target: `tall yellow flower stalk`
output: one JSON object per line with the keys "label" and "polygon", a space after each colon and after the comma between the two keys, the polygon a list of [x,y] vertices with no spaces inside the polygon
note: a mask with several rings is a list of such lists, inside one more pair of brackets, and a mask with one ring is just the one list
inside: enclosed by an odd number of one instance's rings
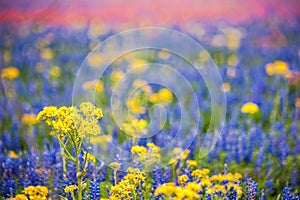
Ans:
{"label": "tall yellow flower stalk", "polygon": [[[93,161],[94,163],[95,159],[88,151],[88,147],[85,151],[82,146],[83,142],[86,141],[90,144],[90,136],[100,134],[101,128],[99,125],[99,119],[103,118],[102,109],[95,107],[91,102],[84,102],[80,104],[79,109],[75,107],[69,107],[63,106],[59,108],[52,106],[44,107],[42,111],[38,115],[38,120],[42,120],[46,122],[52,128],[53,134],[58,140],[62,150],[62,155],[64,166],[64,170],[66,170],[66,159],[76,163],[77,184],[78,190],[78,195],[77,199],[80,200],[82,199],[82,193],[83,189],[82,179],[86,172],[86,167],[88,162]],[[83,163],[80,163],[79,158],[80,153],[83,153],[84,157]],[[72,154],[73,150],[75,153],[75,158]]]}

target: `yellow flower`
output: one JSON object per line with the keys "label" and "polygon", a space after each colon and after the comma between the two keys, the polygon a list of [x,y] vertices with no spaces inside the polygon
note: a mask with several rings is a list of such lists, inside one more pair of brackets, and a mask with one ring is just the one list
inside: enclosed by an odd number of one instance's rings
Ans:
{"label": "yellow flower", "polygon": [[266,72],[269,76],[276,75],[283,75],[285,76],[290,74],[290,72],[289,67],[287,63],[279,60],[280,61],[276,61],[272,63],[267,64],[265,68]]}
{"label": "yellow flower", "polygon": [[153,143],[147,143],[147,145],[152,152],[159,152],[160,150],[160,148]]}
{"label": "yellow flower", "polygon": [[6,78],[4,79],[12,80],[16,79],[19,75],[20,74],[19,70],[15,67],[8,67],[1,70],[1,78]]}
{"label": "yellow flower", "polygon": [[54,53],[52,49],[48,48],[43,48],[41,51],[40,55],[43,59],[50,60],[54,57]]}
{"label": "yellow flower", "polygon": [[78,137],[85,137],[88,135],[97,135],[101,132],[101,128],[98,123],[98,119],[103,117],[102,111],[100,108],[96,108],[92,103],[88,102],[84,102],[80,104],[80,111],[75,107],[67,107],[63,106],[58,109],[53,106],[44,107],[44,108],[38,115],[38,120],[45,120],[48,125],[52,127],[55,132],[58,133],[57,137],[64,137],[69,135],[67,134],[75,135]]}
{"label": "yellow flower", "polygon": [[145,112],[145,108],[142,106],[141,105],[142,103],[140,99],[138,98],[132,98],[128,100],[127,105],[129,108],[131,112],[141,114],[139,113],[143,113]]}
{"label": "yellow flower", "polygon": [[187,160],[187,163],[189,167],[197,167],[198,164],[196,160]]}
{"label": "yellow flower", "polygon": [[241,110],[242,114],[243,113],[253,114],[258,112],[259,110],[259,108],[257,104],[250,102],[245,103],[242,107]]}
{"label": "yellow flower", "polygon": [[9,150],[9,156],[14,159],[17,159],[18,157],[18,156],[15,152],[11,150],[10,152]]}
{"label": "yellow flower", "polygon": [[102,64],[104,63],[104,58],[102,54],[100,53],[99,53],[94,52],[90,54],[87,59],[88,62],[91,67],[98,67]]}
{"label": "yellow flower", "polygon": [[123,131],[128,134],[132,136],[137,136],[141,134],[146,134],[147,132],[147,128],[146,130],[147,124],[148,124],[146,120],[142,119],[138,120],[139,119],[134,119],[130,122],[132,123],[123,123],[120,128]]}
{"label": "yellow flower", "polygon": [[188,189],[196,192],[200,192],[202,189],[201,185],[194,182],[188,182],[186,185],[186,189]]}
{"label": "yellow flower", "polygon": [[23,124],[34,125],[39,122],[38,121],[38,120],[36,115],[34,114],[26,114],[26,113],[22,115],[22,119],[21,120]]}
{"label": "yellow flower", "polygon": [[190,152],[190,150],[188,149],[186,149],[181,156],[181,159],[185,160],[188,156]]}
{"label": "yellow flower", "polygon": [[204,186],[210,187],[212,185],[211,181],[207,178],[202,178],[201,181],[201,185]]}
{"label": "yellow flower", "polygon": [[168,104],[172,102],[173,100],[173,96],[172,92],[168,89],[166,88],[162,88],[164,89],[159,90],[158,95],[159,102],[163,104]]}
{"label": "yellow flower", "polygon": [[200,169],[193,170],[191,175],[194,177],[201,179],[202,178],[206,177],[209,173],[209,169],[203,168],[205,169],[200,170]]}
{"label": "yellow flower", "polygon": [[148,63],[144,60],[140,59],[133,59],[130,64],[131,68],[137,68],[138,66],[138,68],[142,67],[146,64]]}
{"label": "yellow flower", "polygon": [[65,193],[73,193],[74,191],[75,190],[79,188],[75,185],[69,185],[71,186],[66,186],[64,190]]}
{"label": "yellow flower", "polygon": [[10,198],[10,200],[28,200],[27,196],[23,194],[18,194],[18,196],[17,194],[15,198]]}
{"label": "yellow flower", "polygon": [[236,66],[238,63],[238,58],[236,54],[233,54],[229,56],[227,61],[228,65],[232,66]]}
{"label": "yellow flower", "polygon": [[131,153],[144,154],[146,154],[147,153],[147,149],[143,146],[132,146],[131,151]]}
{"label": "yellow flower", "polygon": [[300,98],[296,98],[295,101],[295,105],[296,107],[300,108]]}
{"label": "yellow flower", "polygon": [[120,169],[120,164],[116,162],[113,162],[109,164],[109,168],[110,166],[113,170],[117,170]]}
{"label": "yellow flower", "polygon": [[83,84],[82,88],[86,90],[90,90],[98,92],[102,92],[103,90],[103,83],[101,81],[95,80],[93,81],[88,81]]}
{"label": "yellow flower", "polygon": [[173,165],[177,164],[177,162],[178,160],[174,158],[171,158],[169,162],[169,165]]}
{"label": "yellow flower", "polygon": [[123,75],[123,72],[121,71],[112,71],[111,75],[110,76],[111,79],[113,83],[115,83],[122,79]]}
{"label": "yellow flower", "polygon": [[231,90],[231,86],[230,83],[226,82],[222,85],[222,91],[225,92],[229,92]]}
{"label": "yellow flower", "polygon": [[154,93],[150,95],[149,100],[151,103],[158,103],[159,99],[159,97],[157,93]]}
{"label": "yellow flower", "polygon": [[176,193],[178,191],[178,187],[174,185],[176,184],[172,183],[167,183],[165,184],[164,184],[158,187],[155,192],[155,196],[159,196],[157,195],[162,194],[166,196],[167,197],[172,194]]}
{"label": "yellow flower", "polygon": [[96,163],[96,158],[91,154],[87,152],[86,152],[84,157],[86,157],[87,161],[89,161],[95,163]]}
{"label": "yellow flower", "polygon": [[111,142],[112,141],[112,137],[109,135],[98,135],[96,136],[91,138],[91,143],[94,144],[104,144],[108,142]]}
{"label": "yellow flower", "polygon": [[52,66],[49,71],[50,76],[56,78],[57,78],[61,76],[61,72],[62,72],[60,67],[56,66]]}
{"label": "yellow flower", "polygon": [[29,195],[29,199],[41,199],[46,200],[47,194],[48,196],[48,191],[47,187],[43,186],[28,186],[30,187],[26,187],[23,191],[23,193]]}
{"label": "yellow flower", "polygon": [[99,119],[103,118],[103,116],[102,109],[98,108],[96,108],[95,112],[95,116]]}
{"label": "yellow flower", "polygon": [[186,175],[180,175],[182,176],[178,176],[178,182],[180,185],[184,185],[188,180],[188,176]]}

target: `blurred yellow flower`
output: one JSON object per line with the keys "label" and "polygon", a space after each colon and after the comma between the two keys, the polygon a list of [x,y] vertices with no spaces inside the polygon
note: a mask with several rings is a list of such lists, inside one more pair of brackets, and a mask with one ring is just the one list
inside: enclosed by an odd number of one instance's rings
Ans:
{"label": "blurred yellow flower", "polygon": [[57,78],[61,76],[61,72],[62,72],[60,67],[56,66],[52,66],[49,71],[50,76],[56,78]]}
{"label": "blurred yellow flower", "polygon": [[133,59],[132,61],[131,59],[130,66],[131,68],[135,68],[139,67],[139,68],[144,66],[144,65],[148,63],[144,60],[142,59]]}
{"label": "blurred yellow flower", "polygon": [[228,65],[231,66],[236,66],[238,63],[238,58],[236,54],[233,54],[229,56],[227,60]]}
{"label": "blurred yellow flower", "polygon": [[113,162],[109,164],[109,168],[110,166],[113,170],[117,170],[120,169],[120,164],[117,162]]}
{"label": "blurred yellow flower", "polygon": [[226,82],[224,83],[223,83],[222,87],[222,91],[225,92],[229,92],[231,89],[231,84],[227,82]]}
{"label": "blurred yellow flower", "polygon": [[91,143],[94,144],[105,144],[103,143],[111,142],[112,140],[111,136],[109,135],[98,135],[100,136],[92,137],[91,139]]}
{"label": "blurred yellow flower", "polygon": [[9,150],[9,157],[14,158],[12,159],[17,159],[18,157],[18,156],[15,152],[11,150],[10,152]]}
{"label": "blurred yellow flower", "polygon": [[295,105],[296,107],[300,108],[300,98],[296,98],[295,101]]}
{"label": "blurred yellow flower", "polygon": [[172,102],[173,100],[173,96],[172,92],[168,89],[166,88],[162,88],[164,89],[161,89],[158,93],[159,102],[163,104],[168,104]]}
{"label": "blurred yellow flower", "polygon": [[41,51],[40,55],[43,59],[47,60],[51,60],[54,56],[54,53],[52,49],[48,48],[45,48],[41,49]]}
{"label": "blurred yellow flower", "polygon": [[13,66],[9,67],[8,67],[1,70],[1,78],[10,79],[8,80],[13,80],[17,78],[20,74],[19,70],[15,67],[11,67]]}
{"label": "blurred yellow flower", "polygon": [[34,125],[39,122],[38,121],[38,120],[36,115],[34,114],[30,114],[26,113],[22,115],[22,119],[21,120],[23,124]]}
{"label": "blurred yellow flower", "polygon": [[205,51],[201,51],[198,56],[199,58],[200,63],[206,63],[210,58],[209,54]]}
{"label": "blurred yellow flower", "polygon": [[122,71],[118,71],[114,70],[114,72],[113,70],[110,76],[111,79],[113,83],[115,83],[119,81],[123,76],[123,72]]}
{"label": "blurred yellow flower", "polygon": [[197,167],[198,163],[196,160],[187,160],[187,163],[189,167]]}
{"label": "blurred yellow flower", "polygon": [[74,191],[75,190],[79,188],[75,185],[69,185],[71,186],[66,186],[64,190],[65,193],[73,193]]}
{"label": "blurred yellow flower", "polygon": [[243,113],[253,114],[258,112],[259,110],[259,109],[258,105],[252,102],[248,102],[246,103],[242,106],[241,111]]}
{"label": "blurred yellow flower", "polygon": [[98,53],[92,53],[88,56],[87,60],[90,66],[93,67],[98,67],[102,64],[104,63],[104,58],[102,54]]}
{"label": "blurred yellow flower", "polygon": [[9,63],[11,59],[11,54],[9,50],[5,50],[3,54],[3,57],[4,63]]}
{"label": "blurred yellow flower", "polygon": [[83,84],[82,88],[86,90],[90,90],[98,92],[102,92],[103,90],[103,84],[102,82],[97,80],[92,80],[94,81],[87,81]]}
{"label": "blurred yellow flower", "polygon": [[150,95],[149,100],[151,103],[158,103],[159,99],[159,97],[157,93],[154,93]]}
{"label": "blurred yellow flower", "polygon": [[27,196],[23,194],[17,194],[16,197],[12,198],[9,199],[11,200],[28,200]]}
{"label": "blurred yellow flower", "polygon": [[277,61],[276,61],[272,63],[267,64],[265,68],[266,72],[269,76],[276,75],[278,75],[289,76],[291,73],[289,69],[289,67],[287,63],[279,60]]}
{"label": "blurred yellow flower", "polygon": [[96,158],[91,154],[87,152],[86,151],[84,157],[86,157],[87,161],[89,161],[95,163],[96,163]]}

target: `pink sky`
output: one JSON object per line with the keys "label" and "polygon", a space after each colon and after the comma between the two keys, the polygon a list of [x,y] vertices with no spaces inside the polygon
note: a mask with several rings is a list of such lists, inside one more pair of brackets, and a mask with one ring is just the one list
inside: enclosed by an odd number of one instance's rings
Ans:
{"label": "pink sky", "polygon": [[76,23],[87,22],[93,20],[112,24],[119,23],[129,23],[137,25],[152,26],[175,25],[193,21],[200,21],[213,22],[217,20],[223,20],[232,23],[241,23],[255,18],[259,19],[270,18],[274,16],[281,18],[300,17],[300,4],[298,0],[253,0],[249,1],[235,0],[170,0],[151,1],[141,0],[113,0],[91,1],[86,0],[76,1],[59,1],[55,0],[49,1],[40,1],[18,0],[16,1],[0,1],[0,21],[12,21],[16,22],[37,21],[43,22],[49,24],[63,25]]}

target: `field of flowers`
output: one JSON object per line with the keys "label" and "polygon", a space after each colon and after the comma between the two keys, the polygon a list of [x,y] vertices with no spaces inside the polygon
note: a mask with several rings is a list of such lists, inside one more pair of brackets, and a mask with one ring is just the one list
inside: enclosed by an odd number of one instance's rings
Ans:
{"label": "field of flowers", "polygon": [[[204,84],[205,78],[198,75],[188,63],[163,49],[148,49],[135,52],[130,52],[115,59],[99,79],[87,80],[81,86],[80,90],[90,92],[95,96],[95,102],[86,101],[82,96],[73,96],[76,74],[81,64],[85,60],[92,69],[107,61],[101,54],[88,54],[97,44],[122,30],[95,23],[80,27],[46,26],[36,23],[19,26],[5,22],[0,25],[1,74],[0,111],[0,199],[109,199],[113,200],[122,199],[146,200],[151,199],[261,199],[279,199],[292,200],[300,199],[300,132],[300,22],[296,18],[289,21],[253,21],[242,26],[223,23],[215,24],[195,23],[190,26],[179,26],[172,29],[185,33],[202,44],[218,67],[223,81],[221,90],[226,96],[226,119],[221,133],[213,148],[201,148],[201,142],[214,140],[208,130],[212,116],[210,93]],[[177,97],[174,91],[163,85],[151,84],[141,78],[134,79],[130,85],[136,90],[131,96],[120,99],[125,104],[130,117],[125,118],[120,126],[112,112],[111,97],[120,80],[131,70],[137,69],[142,70],[145,63],[154,63],[167,64],[175,68],[188,80],[199,103],[199,112],[193,112],[193,104],[189,104],[191,96]],[[188,146],[182,140],[190,140],[189,136],[176,137],[183,111],[180,104],[181,102],[191,115],[200,119],[196,135]],[[190,51],[190,55],[198,58],[200,62],[206,63],[209,59],[205,52],[196,53]],[[164,123],[151,123],[152,116],[165,117]],[[148,109],[158,104],[166,109],[166,114],[159,109]],[[110,48],[117,49],[123,44],[122,42],[111,44]],[[123,149],[120,154],[111,148],[111,144]],[[175,138],[169,151],[163,150]],[[195,122],[184,121],[186,127]]]}

